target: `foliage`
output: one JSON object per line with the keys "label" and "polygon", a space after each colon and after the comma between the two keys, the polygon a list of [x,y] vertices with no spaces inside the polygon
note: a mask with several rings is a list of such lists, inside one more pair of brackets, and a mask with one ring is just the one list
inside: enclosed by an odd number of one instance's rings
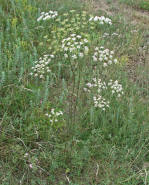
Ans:
{"label": "foliage", "polygon": [[[143,164],[149,160],[148,155],[148,103],[144,104],[140,99],[142,91],[138,85],[131,82],[128,78],[125,66],[130,58],[135,55],[138,47],[142,41],[142,35],[138,31],[135,35],[132,31],[136,29],[125,23],[118,17],[109,17],[105,15],[90,15],[87,10],[87,5],[78,1],[56,0],[44,0],[44,3],[37,0],[14,0],[8,1],[0,0],[1,5],[0,14],[1,21],[0,26],[1,31],[0,36],[0,127],[0,181],[2,185],[11,184],[22,184],[26,185],[35,184],[100,184],[131,184],[144,183],[149,181],[146,176],[146,168],[144,169]],[[50,16],[44,20],[44,17]]]}

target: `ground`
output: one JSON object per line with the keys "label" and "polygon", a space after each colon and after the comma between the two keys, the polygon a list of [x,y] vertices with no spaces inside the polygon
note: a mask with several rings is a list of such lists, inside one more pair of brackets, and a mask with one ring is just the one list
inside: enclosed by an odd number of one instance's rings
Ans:
{"label": "ground", "polygon": [[[0,185],[59,185],[63,184],[80,185],[149,185],[149,75],[149,4],[148,0],[57,0],[0,0],[0,31],[0,110]],[[63,49],[70,33],[74,33],[83,37],[80,50],[72,55],[68,52],[70,43],[68,43],[67,54]],[[107,52],[111,52],[111,60],[116,60],[105,69],[101,62],[96,62],[96,56],[104,51],[101,47],[108,48]],[[41,12],[58,11],[58,17],[45,21],[38,21]],[[89,18],[94,16],[106,16],[113,22],[101,25],[96,22],[89,22]],[[41,67],[44,72],[37,71],[37,65]],[[45,63],[46,68],[40,65]],[[80,56],[77,60],[73,58]]]}

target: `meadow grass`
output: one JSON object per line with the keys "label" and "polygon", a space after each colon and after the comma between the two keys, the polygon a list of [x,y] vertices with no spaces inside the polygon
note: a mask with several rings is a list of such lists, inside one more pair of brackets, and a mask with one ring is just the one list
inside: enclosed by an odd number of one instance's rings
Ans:
{"label": "meadow grass", "polygon": [[120,0],[120,2],[122,2],[127,3],[127,4],[137,8],[141,8],[140,9],[149,11],[149,1],[147,0]]}
{"label": "meadow grass", "polygon": [[[106,19],[107,15],[103,15],[93,11],[91,16],[88,12],[88,5],[79,0],[45,0],[41,1],[37,0],[0,0],[0,27],[1,31],[0,36],[0,123],[0,181],[1,185],[32,185],[36,184],[47,185],[67,184],[76,185],[100,185],[114,185],[149,184],[148,170],[149,162],[149,156],[148,152],[149,146],[149,130],[148,121],[149,103],[147,98],[149,95],[148,86],[135,83],[130,80],[126,68],[127,63],[135,57],[141,44],[143,43],[143,34],[141,29],[136,32],[135,27],[125,22],[119,15]],[[48,12],[51,10],[50,16],[55,10],[59,14],[53,18],[37,21],[42,12]]]}

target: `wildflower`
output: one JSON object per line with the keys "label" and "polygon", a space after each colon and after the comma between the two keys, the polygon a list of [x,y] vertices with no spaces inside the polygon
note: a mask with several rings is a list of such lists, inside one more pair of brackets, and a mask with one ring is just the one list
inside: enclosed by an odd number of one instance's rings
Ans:
{"label": "wildflower", "polygon": [[112,91],[113,96],[115,94],[117,94],[118,97],[122,97],[120,96],[124,94],[123,89],[121,84],[119,84],[117,80],[113,82],[111,79],[110,82],[108,84],[109,87]]}
{"label": "wildflower", "polygon": [[93,97],[94,105],[96,108],[101,108],[104,112],[106,108],[109,108],[109,102],[105,100],[102,96],[98,95]]}
{"label": "wildflower", "polygon": [[112,23],[111,19],[107,18],[103,16],[100,17],[96,16],[95,17],[91,17],[89,20],[90,23],[90,21],[99,22],[99,24],[107,24],[112,25]]}
{"label": "wildflower", "polygon": [[107,37],[110,35],[108,33],[104,33],[103,35],[103,39],[105,37]]}
{"label": "wildflower", "polygon": [[54,122],[58,122],[59,119],[60,121],[62,114],[63,116],[63,112],[61,111],[57,111],[53,108],[52,107],[50,115],[49,113],[46,113],[45,116],[46,116],[51,119],[49,120],[53,125]]}
{"label": "wildflower", "polygon": [[93,57],[93,61],[95,61],[96,63],[97,59],[94,55]]}
{"label": "wildflower", "polygon": [[109,65],[114,64],[112,63],[117,64],[118,62],[118,60],[117,59],[113,59],[113,57],[114,51],[110,51],[109,49],[104,49],[103,45],[102,47],[101,45],[100,50],[97,46],[95,49],[94,55],[92,57],[94,62],[98,62],[96,61],[100,60],[98,61],[103,62],[103,67],[107,67]]}
{"label": "wildflower", "polygon": [[42,20],[46,21],[45,20],[53,19],[58,16],[58,12],[56,11],[52,11],[50,10],[49,12],[45,13],[46,12],[41,12],[39,19],[38,17],[37,20],[38,22]]}
{"label": "wildflower", "polygon": [[[119,84],[117,80],[115,81],[111,80],[107,83],[101,81],[103,80],[100,79],[94,78],[93,77],[92,82],[89,82],[85,85],[87,86],[83,88],[85,92],[90,92],[95,93],[93,97],[93,101],[94,105],[96,108],[100,108],[105,111],[107,107],[108,109],[110,104],[111,103],[107,100],[108,99],[104,97],[104,93],[105,95],[107,90],[108,91],[111,92],[112,95],[118,97],[118,98],[122,96],[124,94],[123,89],[121,84]],[[107,64],[106,62],[105,64]]]}
{"label": "wildflower", "polygon": [[83,53],[79,53],[79,56],[82,57],[85,55]]}
{"label": "wildflower", "polygon": [[86,45],[85,47],[85,51],[88,52],[89,49]]}
{"label": "wildflower", "polygon": [[83,42],[88,43],[88,40],[86,39],[83,40],[85,41]]}
{"label": "wildflower", "polygon": [[118,62],[118,60],[116,59],[114,59],[114,63],[117,64]]}
{"label": "wildflower", "polygon": [[70,10],[70,13],[74,13],[76,11],[74,10]]}
{"label": "wildflower", "polygon": [[107,63],[104,63],[103,66],[106,67],[108,66]]}
{"label": "wildflower", "polygon": [[66,54],[63,55],[65,56],[63,57],[68,58],[68,55]]}
{"label": "wildflower", "polygon": [[33,72],[30,73],[31,76],[35,75],[33,76],[35,77],[39,77],[40,79],[44,79],[47,74],[52,72],[51,71],[49,68],[49,66],[48,66],[52,59],[53,57],[54,59],[54,55],[44,55],[44,56],[39,58],[39,61],[35,61],[35,63],[34,67],[32,67]]}
{"label": "wildflower", "polygon": [[119,34],[115,33],[113,33],[112,36],[119,36]]}
{"label": "wildflower", "polygon": [[32,170],[33,166],[32,163],[31,165],[30,163],[29,166]]}
{"label": "wildflower", "polygon": [[29,153],[25,153],[24,157],[28,157],[29,155]]}
{"label": "wildflower", "polygon": [[74,60],[78,58],[78,57],[82,57],[80,58],[84,57],[84,54],[87,54],[89,50],[88,45],[87,47],[88,40],[86,38],[82,39],[82,36],[74,34],[71,34],[69,37],[62,40],[62,49],[65,51],[67,51],[67,55],[65,52],[64,57],[67,58],[68,58],[68,56],[74,59]]}
{"label": "wildflower", "polygon": [[76,55],[72,55],[73,60],[74,59],[77,59],[77,56]]}

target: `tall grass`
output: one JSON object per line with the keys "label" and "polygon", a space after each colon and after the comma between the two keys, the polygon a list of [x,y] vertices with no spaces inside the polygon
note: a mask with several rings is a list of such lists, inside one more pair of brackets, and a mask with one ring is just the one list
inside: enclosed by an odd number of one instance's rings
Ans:
{"label": "tall grass", "polygon": [[[142,89],[128,79],[128,75],[125,67],[127,63],[136,53],[139,46],[142,42],[142,37],[141,32],[134,33],[131,31],[136,28],[122,21],[119,16],[115,17],[109,17],[112,21],[112,25],[105,23],[102,25],[95,21],[89,21],[89,18],[97,15],[91,15],[87,12],[88,6],[78,1],[71,1],[67,0],[59,1],[47,0],[43,1],[19,0],[15,0],[7,1],[1,0],[0,16],[1,20],[0,27],[1,31],[0,38],[0,106],[1,110],[0,115],[0,181],[2,185],[31,184],[128,184],[148,183],[149,179],[146,175],[147,169],[143,164],[148,164],[148,123],[149,119],[148,114],[148,101],[142,95]],[[95,54],[95,47],[103,47],[109,51],[114,51],[113,58],[118,58],[118,63],[103,67],[103,61],[94,61],[92,56]],[[74,53],[69,52],[69,44],[67,53],[62,46],[62,40],[69,38],[71,34],[81,35],[82,43],[81,48],[75,49]],[[36,65],[47,62],[48,57],[43,61],[43,55],[54,55],[48,64],[51,71],[50,73],[43,73],[43,77],[34,71]],[[46,12],[50,10],[58,12],[58,16],[54,20],[36,21],[42,11]],[[107,83],[118,81],[122,86],[124,94],[118,98],[117,92],[112,92],[112,87]],[[101,98],[99,102],[99,106],[95,106],[94,97],[100,95],[102,99],[109,103],[105,110],[100,106]],[[105,89],[98,83],[86,91],[84,89],[89,83],[92,84],[94,78],[106,84],[107,89]],[[142,97],[146,101],[146,105],[142,100]],[[96,16],[104,16],[100,14]],[[71,44],[74,44],[72,39]]]}

